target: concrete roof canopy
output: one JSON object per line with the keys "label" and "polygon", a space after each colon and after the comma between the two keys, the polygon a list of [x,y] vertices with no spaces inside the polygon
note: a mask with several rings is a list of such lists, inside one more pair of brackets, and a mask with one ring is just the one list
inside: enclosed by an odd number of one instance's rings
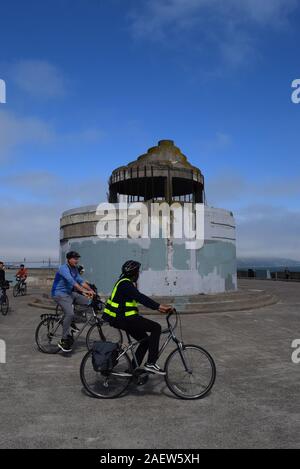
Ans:
{"label": "concrete roof canopy", "polygon": [[186,157],[179,148],[175,146],[173,140],[160,140],[157,146],[149,148],[147,152],[125,166],[121,166],[113,171],[109,181],[109,201],[115,203],[120,201],[121,196],[126,197],[127,201],[147,201],[164,200],[171,204],[172,201],[203,202],[204,178],[199,168],[190,164]]}

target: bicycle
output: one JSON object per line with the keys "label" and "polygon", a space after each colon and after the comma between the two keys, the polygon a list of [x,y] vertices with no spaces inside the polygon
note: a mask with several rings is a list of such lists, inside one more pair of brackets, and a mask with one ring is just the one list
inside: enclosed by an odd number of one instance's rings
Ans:
{"label": "bicycle", "polygon": [[14,286],[13,291],[13,295],[14,297],[21,296],[25,296],[27,293],[27,285],[25,282],[25,280],[23,280],[19,277],[16,278],[17,283]]}
{"label": "bicycle", "polygon": [[9,299],[7,294],[7,290],[9,289],[11,281],[6,281],[4,285],[1,287],[2,295],[0,301],[0,306],[1,312],[3,316],[7,315],[9,311]]}
{"label": "bicycle", "polygon": [[[186,399],[191,400],[203,398],[209,393],[214,384],[216,376],[216,367],[213,359],[209,353],[203,348],[196,345],[186,344],[177,338],[174,332],[178,324],[179,313],[175,310],[167,315],[167,329],[163,330],[161,334],[168,334],[166,339],[160,348],[159,353],[159,358],[171,340],[176,344],[176,348],[167,357],[164,368],[166,373],[165,378],[166,383],[171,392],[181,399]],[[144,340],[138,341],[132,341],[127,332],[128,345],[124,345],[120,348],[113,368],[104,372],[93,371],[92,356],[93,351],[89,350],[83,357],[80,368],[80,377],[84,388],[90,396],[98,398],[116,398],[122,395],[127,389],[129,385],[133,380],[138,384],[143,384],[148,380],[143,377],[148,377],[149,373],[138,367],[135,352],[136,347]],[[174,312],[176,316],[175,324],[172,326],[169,319]],[[129,350],[133,360],[131,361],[128,355]],[[132,361],[135,363],[136,368],[133,370]],[[180,329],[182,329],[180,319]]]}
{"label": "bicycle", "polygon": [[[91,350],[94,341],[100,340],[105,341],[107,340],[122,344],[123,338],[121,331],[110,326],[98,316],[100,309],[96,311],[94,307],[88,306],[84,311],[86,318],[78,332],[71,331],[72,341],[76,342],[82,334],[85,329],[89,326],[86,335],[86,345],[89,351]],[[35,340],[39,350],[44,353],[51,354],[56,354],[61,350],[57,344],[61,340],[63,329],[63,314],[51,313],[45,313],[40,316],[41,320],[36,329],[35,336]]]}

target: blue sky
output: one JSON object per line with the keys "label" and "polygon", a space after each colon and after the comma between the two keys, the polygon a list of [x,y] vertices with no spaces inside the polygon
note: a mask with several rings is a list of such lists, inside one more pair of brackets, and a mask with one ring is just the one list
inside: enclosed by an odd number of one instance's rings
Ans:
{"label": "blue sky", "polygon": [[162,139],[173,139],[193,164],[200,167],[206,178],[206,196],[209,204],[233,210],[238,224],[238,256],[268,256],[300,258],[299,230],[300,226],[300,164],[298,156],[299,144],[300,106],[291,102],[291,81],[300,77],[300,64],[297,47],[300,42],[300,4],[298,0],[146,0],[82,0],[20,1],[1,1],[0,57],[0,78],[6,80],[7,104],[0,104],[0,255],[3,259],[57,257],[59,215],[63,210],[76,206],[99,203],[105,197],[107,179],[114,168],[135,158]]}

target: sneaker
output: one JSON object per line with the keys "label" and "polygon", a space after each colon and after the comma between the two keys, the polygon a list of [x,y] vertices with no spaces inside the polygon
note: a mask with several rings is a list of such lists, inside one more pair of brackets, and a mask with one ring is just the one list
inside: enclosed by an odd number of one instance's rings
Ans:
{"label": "sneaker", "polygon": [[67,339],[63,339],[59,341],[57,345],[63,352],[70,352],[72,351],[72,347],[70,341]]}
{"label": "sneaker", "polygon": [[166,372],[160,368],[157,364],[153,364],[147,363],[144,365],[144,369],[149,372],[152,373],[162,375],[166,375]]}
{"label": "sneaker", "polygon": [[73,323],[71,325],[71,332],[75,332],[74,333],[80,332],[80,329],[75,325],[77,324]]}
{"label": "sneaker", "polygon": [[74,342],[74,340],[73,335],[68,334],[67,336],[67,340],[68,340],[70,346],[73,346]]}

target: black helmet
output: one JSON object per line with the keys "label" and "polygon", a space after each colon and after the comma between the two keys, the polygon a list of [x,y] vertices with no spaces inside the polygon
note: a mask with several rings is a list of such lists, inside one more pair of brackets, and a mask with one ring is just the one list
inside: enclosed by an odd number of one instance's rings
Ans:
{"label": "black helmet", "polygon": [[141,263],[138,262],[133,260],[129,260],[125,262],[122,267],[122,274],[125,275],[132,275],[136,274],[139,270],[141,266]]}
{"label": "black helmet", "polygon": [[72,258],[75,259],[79,259],[81,257],[79,253],[75,251],[69,251],[66,255],[67,260],[72,259]]}

